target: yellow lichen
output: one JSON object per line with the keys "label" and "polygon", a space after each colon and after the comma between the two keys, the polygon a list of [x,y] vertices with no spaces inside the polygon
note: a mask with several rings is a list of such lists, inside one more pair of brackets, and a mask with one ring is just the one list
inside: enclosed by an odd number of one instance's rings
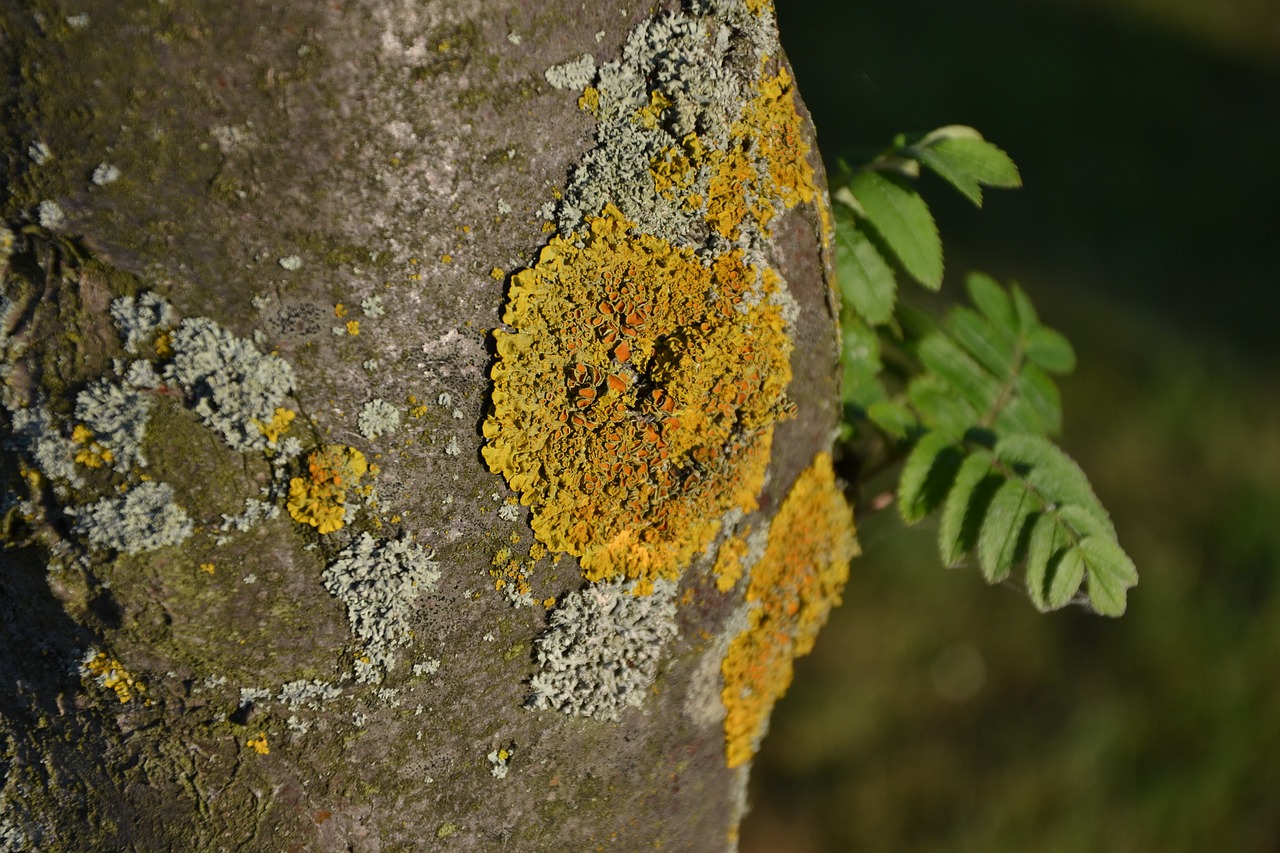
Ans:
{"label": "yellow lichen", "polygon": [[750,760],[763,736],[774,704],[790,686],[794,658],[808,653],[831,608],[840,602],[840,593],[848,577],[849,562],[858,553],[851,510],[835,482],[830,456],[823,452],[797,480],[772,522],[766,551],[751,572],[746,598],[751,607],[748,627],[734,639],[722,663],[727,764],[734,768]]}
{"label": "yellow lichen", "polygon": [[347,307],[342,303],[337,303],[334,307],[334,313],[337,318],[342,318],[346,316],[348,312]]}
{"label": "yellow lichen", "polygon": [[331,533],[341,528],[344,523],[346,490],[358,488],[359,480],[370,470],[365,457],[358,449],[342,445],[329,445],[311,454],[308,459],[308,476],[293,478],[290,482],[289,495],[286,506],[295,521],[313,526],[322,534]]}
{"label": "yellow lichen", "polygon": [[71,440],[74,445],[83,445],[75,452],[74,462],[95,469],[101,468],[113,462],[114,458],[113,452],[101,444],[93,440],[94,434],[89,428],[81,424],[77,424],[73,428]]}
{"label": "yellow lichen", "polygon": [[215,564],[206,562],[199,565],[199,569],[203,572],[212,575],[216,572]]}
{"label": "yellow lichen", "polygon": [[742,559],[746,556],[748,549],[744,531],[743,535],[734,536],[727,540],[720,546],[713,569],[716,580],[717,589],[721,592],[727,592],[732,589],[742,575],[743,571]]}
{"label": "yellow lichen", "polygon": [[346,330],[349,335],[356,336],[360,333],[360,320],[349,320],[346,324]]}
{"label": "yellow lichen", "polygon": [[165,332],[158,336],[155,342],[154,349],[157,355],[163,358],[167,358],[172,355],[172,337],[169,332]]}
{"label": "yellow lichen", "polygon": [[118,660],[111,658],[105,653],[101,652],[83,664],[83,671],[93,676],[99,685],[113,691],[120,703],[127,703],[134,698],[134,693],[143,694],[147,689],[129,673]]}
{"label": "yellow lichen", "polygon": [[246,746],[254,750],[257,754],[264,755],[269,754],[270,750],[265,732],[260,731],[255,738],[248,739],[245,743]]}
{"label": "yellow lichen", "polygon": [[484,458],[533,509],[531,522],[537,539],[551,549],[579,556],[587,580],[635,578],[644,592],[656,578],[672,578],[717,534],[719,517],[732,507],[753,510],[769,458],[773,424],[791,410],[782,393],[790,379],[790,342],[776,297],[780,280],[774,272],[747,264],[737,249],[704,264],[690,248],[677,248],[636,228],[610,204],[585,233],[553,238],[541,252],[537,264],[514,275],[504,319],[510,330],[497,330],[492,413],[484,423]]}
{"label": "yellow lichen", "polygon": [[280,407],[275,409],[271,421],[266,424],[254,418],[254,423],[262,434],[266,437],[269,445],[274,447],[281,436],[287,432],[297,413],[287,408]]}

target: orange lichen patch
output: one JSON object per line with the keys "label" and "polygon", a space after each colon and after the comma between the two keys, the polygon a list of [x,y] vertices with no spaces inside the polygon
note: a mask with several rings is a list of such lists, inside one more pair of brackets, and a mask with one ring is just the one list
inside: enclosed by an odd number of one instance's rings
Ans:
{"label": "orange lichen patch", "polygon": [[344,523],[346,490],[358,488],[359,481],[370,469],[363,454],[355,448],[341,445],[329,445],[311,454],[308,459],[308,476],[291,479],[287,508],[294,520],[316,527],[322,535],[341,529]]}
{"label": "orange lichen patch", "polygon": [[140,694],[147,692],[145,686],[134,678],[123,666],[120,662],[101,652],[83,664],[82,672],[93,676],[99,685],[113,691],[121,703],[127,703],[133,699],[135,693]]}
{"label": "orange lichen patch", "polygon": [[745,536],[750,531],[744,531],[740,534],[732,537],[721,543],[713,569],[716,580],[717,589],[721,592],[727,592],[732,589],[743,574],[743,558],[747,557],[748,545]]}
{"label": "orange lichen patch", "polygon": [[275,408],[271,422],[265,423],[254,419],[254,423],[267,439],[269,445],[274,447],[281,436],[287,432],[297,413],[284,407]]}
{"label": "orange lichen patch", "polygon": [[245,743],[246,746],[254,750],[257,754],[264,755],[269,754],[270,750],[265,732],[260,731],[255,738],[248,739]]}
{"label": "orange lichen patch", "polygon": [[532,267],[514,275],[504,320],[511,330],[495,330],[498,360],[493,369],[493,411],[484,424],[484,458],[533,509],[532,524],[537,539],[553,550],[579,556],[587,580],[634,578],[643,593],[656,578],[673,578],[717,534],[719,517],[732,507],[753,510],[769,458],[773,423],[790,413],[783,392],[790,378],[790,343],[776,295],[778,276],[745,263],[739,251],[728,252],[705,265],[690,248],[677,249],[655,236],[634,233],[636,227],[610,204],[601,216],[588,219],[589,231],[551,240]]}
{"label": "orange lichen patch", "polygon": [[808,653],[831,608],[840,602],[840,593],[848,577],[850,560],[858,553],[851,510],[835,482],[830,456],[822,452],[796,482],[773,520],[765,553],[752,570],[745,600],[754,606],[749,614],[749,627],[734,639],[722,663],[727,763],[731,768],[749,762],[763,737],[775,702],[785,693],[791,681],[794,658]]}

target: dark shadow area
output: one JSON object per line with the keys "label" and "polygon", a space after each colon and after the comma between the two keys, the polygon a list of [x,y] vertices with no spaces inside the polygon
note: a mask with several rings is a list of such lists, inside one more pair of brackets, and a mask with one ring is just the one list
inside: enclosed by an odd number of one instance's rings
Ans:
{"label": "dark shadow area", "polygon": [[827,159],[848,148],[885,145],[895,132],[969,123],[1011,153],[1023,172],[1025,189],[1014,193],[989,192],[986,209],[978,212],[936,180],[924,188],[939,218],[954,275],[961,259],[974,258],[993,272],[1052,269],[1056,280],[1106,288],[1110,295],[1161,313],[1182,327],[1254,353],[1280,354],[1280,337],[1271,329],[1280,299],[1270,256],[1280,176],[1280,76],[1125,19],[1024,0],[910,0],[906,2],[781,0],[778,10],[782,38]]}
{"label": "dark shadow area", "polygon": [[[1270,330],[1280,304],[1280,278],[1270,252],[1280,172],[1280,74],[1124,16],[1124,5],[938,0],[819,2],[779,0],[781,34],[828,159],[845,148],[884,146],[896,132],[969,123],[1008,151],[1022,169],[1024,189],[989,193],[980,212],[935,179],[921,188],[938,218],[949,263],[944,293],[958,299],[963,273],[975,267],[1025,284],[1047,324],[1062,329],[1076,346],[1081,366],[1062,383],[1066,448],[1086,469],[1142,576],[1123,618],[1109,621],[1075,609],[1041,616],[1018,585],[986,586],[974,566],[944,572],[937,554],[937,522],[904,529],[894,509],[857,514],[865,556],[855,561],[844,599],[777,711],[752,773],[752,810],[742,828],[743,853],[841,851],[1272,851],[1280,848],[1274,791],[1280,786],[1280,695],[1271,676],[1280,637],[1280,396],[1274,388],[1280,338]],[[895,483],[887,477],[862,490],[874,496]]]}

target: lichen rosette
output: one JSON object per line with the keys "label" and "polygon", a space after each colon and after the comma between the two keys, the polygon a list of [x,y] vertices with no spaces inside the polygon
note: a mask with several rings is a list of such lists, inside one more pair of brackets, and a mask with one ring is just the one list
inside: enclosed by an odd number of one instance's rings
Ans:
{"label": "lichen rosette", "polygon": [[720,515],[731,509],[754,510],[769,457],[774,422],[791,411],[783,393],[790,378],[790,353],[776,272],[746,263],[740,250],[729,251],[705,264],[693,251],[640,232],[611,204],[580,233],[552,238],[535,265],[513,276],[502,329],[495,331],[498,359],[493,368],[493,409],[484,426],[486,460],[531,507],[534,533],[548,548],[578,556],[588,581],[638,579],[637,591],[646,592],[656,578],[673,578],[717,533]]}

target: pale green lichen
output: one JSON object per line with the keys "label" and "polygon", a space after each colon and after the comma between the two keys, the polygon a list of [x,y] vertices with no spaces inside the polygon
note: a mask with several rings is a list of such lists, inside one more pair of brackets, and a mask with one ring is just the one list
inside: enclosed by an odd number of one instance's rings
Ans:
{"label": "pale green lichen", "polygon": [[120,551],[132,555],[183,542],[193,533],[193,523],[184,510],[173,502],[173,488],[164,483],[143,482],[120,496],[104,498],[92,504],[66,510],[67,514],[75,518],[73,531],[95,547]]}
{"label": "pale green lichen", "polygon": [[552,613],[548,630],[535,641],[535,658],[540,668],[530,681],[531,694],[525,705],[532,709],[554,709],[570,715],[593,717],[598,720],[616,721],[627,707],[639,707],[657,675],[658,663],[667,645],[677,634],[675,597],[677,586],[673,581],[658,580],[649,596],[635,594],[635,583],[598,584],[567,594]]}
{"label": "pale green lichen", "polygon": [[154,292],[148,291],[136,296],[122,296],[112,301],[109,310],[112,319],[124,340],[126,349],[130,352],[137,352],[139,348],[154,341],[157,335],[177,323],[177,314],[170,304]]}
{"label": "pale green lichen", "polygon": [[374,399],[364,405],[358,417],[358,428],[362,436],[368,439],[374,439],[383,435],[395,432],[399,427],[401,416],[397,408],[391,404],[381,399]]}
{"label": "pale green lichen", "polygon": [[274,355],[264,355],[251,342],[237,337],[206,317],[183,320],[171,334],[173,360],[165,369],[166,378],[176,381],[196,399],[194,410],[206,425],[218,432],[232,448],[241,451],[266,449],[271,442],[260,426],[271,421],[295,386],[293,370],[287,362]]}
{"label": "pale green lichen", "polygon": [[395,664],[395,649],[407,645],[412,639],[409,623],[413,603],[420,594],[433,588],[440,576],[438,565],[424,549],[408,540],[389,540],[380,542],[363,532],[324,569],[323,578],[325,588],[345,604],[352,632],[361,646],[356,658],[356,681],[377,683]]}
{"label": "pale green lichen", "polygon": [[95,440],[111,453],[111,462],[117,471],[126,473],[136,466],[146,466],[146,460],[141,450],[147,424],[154,401],[128,385],[123,386],[105,379],[94,383],[76,396],[75,417],[93,432]]}

